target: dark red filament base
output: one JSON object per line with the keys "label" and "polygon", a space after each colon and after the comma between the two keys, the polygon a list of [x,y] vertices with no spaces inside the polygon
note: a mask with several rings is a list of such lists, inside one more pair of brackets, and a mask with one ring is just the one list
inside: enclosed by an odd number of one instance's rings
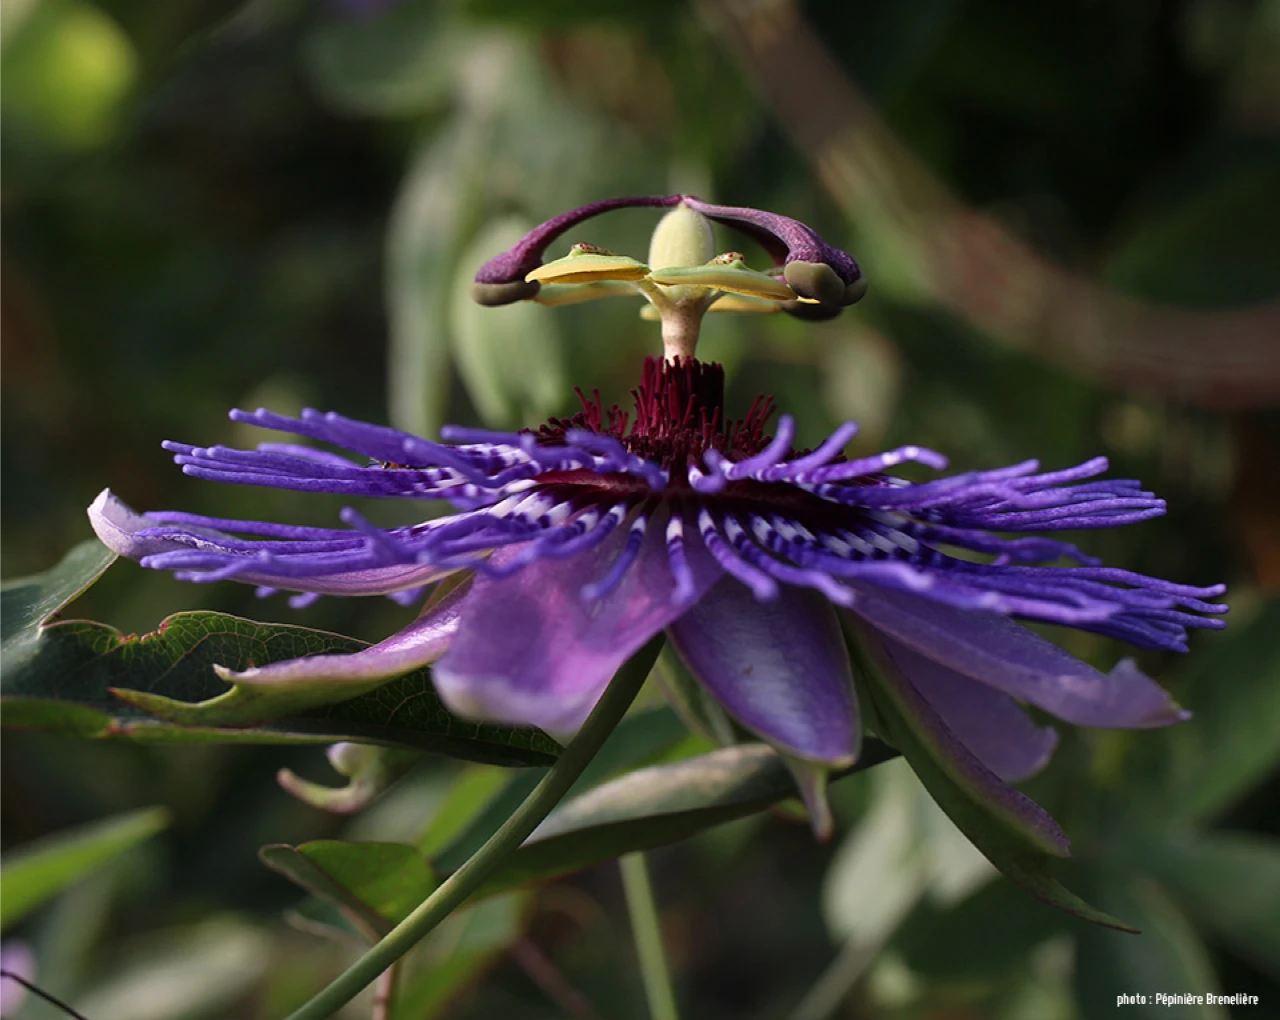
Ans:
{"label": "dark red filament base", "polygon": [[756,454],[767,446],[771,438],[764,430],[775,409],[772,397],[758,396],[744,417],[726,423],[724,416],[724,370],[718,363],[704,363],[692,358],[677,358],[672,362],[649,356],[645,361],[640,388],[633,390],[634,418],[615,404],[605,410],[598,389],[590,399],[578,389],[584,410],[568,418],[553,418],[538,431],[539,440],[547,444],[562,444],[567,431],[577,429],[611,436],[621,441],[631,453],[670,469],[683,468],[713,449],[736,460]]}
{"label": "dark red filament base", "polygon": [[[721,365],[684,357],[670,362],[650,356],[645,363],[640,388],[632,391],[635,405],[634,418],[616,405],[605,409],[597,390],[590,399],[578,391],[584,410],[568,418],[553,418],[537,432],[540,442],[550,445],[563,443],[568,430],[584,430],[615,437],[632,453],[667,469],[671,482],[661,499],[691,497],[697,502],[748,513],[781,512],[813,522],[817,526],[848,524],[846,512],[796,487],[745,480],[732,482],[715,494],[691,493],[685,469],[712,449],[737,462],[761,452],[773,438],[764,431],[774,411],[773,397],[757,396],[745,417],[724,423],[724,371]],[[579,505],[597,501],[609,504],[625,494],[644,500],[655,498],[647,483],[631,474],[603,475],[587,469],[543,473],[538,482]]]}

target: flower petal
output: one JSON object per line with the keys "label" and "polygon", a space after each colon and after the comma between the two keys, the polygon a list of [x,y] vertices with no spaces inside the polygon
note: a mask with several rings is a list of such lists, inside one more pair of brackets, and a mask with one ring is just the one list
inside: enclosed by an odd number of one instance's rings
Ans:
{"label": "flower petal", "polygon": [[1129,659],[1121,661],[1108,676],[1010,619],[993,613],[961,609],[891,588],[851,582],[860,595],[853,609],[861,618],[916,652],[955,671],[1078,725],[1108,728],[1142,728],[1169,725],[1188,717],[1160,686],[1140,672]]}
{"label": "flower petal", "polygon": [[731,715],[781,751],[805,759],[835,765],[849,764],[857,758],[861,733],[848,654],[834,609],[824,597],[810,590],[783,585],[776,600],[764,605],[738,580],[725,577],[667,630],[680,656]]}
{"label": "flower petal", "polygon": [[218,675],[229,682],[257,687],[270,687],[294,685],[339,690],[350,687],[363,691],[370,683],[393,678],[433,662],[445,652],[459,625],[459,606],[468,588],[464,583],[450,591],[408,626],[389,638],[354,653],[306,656],[237,672],[220,666],[215,667]]}
{"label": "flower petal", "polygon": [[[170,529],[169,535],[148,535],[149,531],[166,527],[162,521],[134,511],[107,489],[102,491],[88,509],[89,521],[100,540],[119,555],[136,560],[176,553],[203,554],[200,565],[164,564],[166,568],[188,571],[188,580],[233,579],[240,582],[282,590],[351,596],[391,594],[424,585],[452,573],[452,568],[413,563],[397,563],[384,566],[368,566],[302,575],[272,569],[271,561],[244,549],[245,543],[218,529],[196,526],[183,526],[181,539]],[[247,529],[263,527],[246,521]],[[216,566],[205,565],[203,560],[218,561]],[[352,538],[362,540],[359,532],[351,531]]]}
{"label": "flower petal", "polygon": [[[591,550],[569,560],[545,560],[529,565],[507,578],[478,577],[462,606],[462,621],[451,647],[433,671],[438,692],[450,707],[461,715],[520,725],[535,725],[554,734],[566,734],[582,724],[615,671],[645,642],[685,610],[687,603],[675,599],[676,582],[668,562],[665,528],[655,521],[649,524],[638,556],[615,586],[599,586],[626,549],[628,530],[623,528]],[[700,598],[721,573],[698,543],[688,542],[685,551],[692,580],[691,599]],[[491,562],[498,569],[519,550],[496,551]],[[583,599],[584,587],[608,587],[608,593],[595,599]]]}
{"label": "flower petal", "polygon": [[[953,728],[890,657],[889,641],[860,620],[855,626],[860,639],[857,647],[871,660],[866,679],[882,737],[899,748],[935,798],[979,849],[1000,866],[983,842],[982,831],[990,818],[1016,840],[1053,856],[1069,857],[1068,840],[1054,819],[1036,803],[1000,779],[966,745]],[[949,791],[961,795],[949,803],[942,797]],[[979,825],[975,832],[964,819]],[[964,816],[953,813],[958,806]]]}
{"label": "flower petal", "polygon": [[1027,778],[1046,765],[1057,744],[1057,733],[1050,727],[1037,726],[1013,699],[989,686],[966,677],[890,639],[884,639],[885,647],[894,662],[959,739],[985,766],[1009,783]]}

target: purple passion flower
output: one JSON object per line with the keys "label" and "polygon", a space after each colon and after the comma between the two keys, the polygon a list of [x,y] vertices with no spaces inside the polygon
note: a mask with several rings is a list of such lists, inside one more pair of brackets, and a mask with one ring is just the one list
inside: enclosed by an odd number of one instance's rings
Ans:
{"label": "purple passion flower", "polygon": [[431,662],[440,695],[461,715],[568,733],[579,727],[622,662],[662,629],[690,670],[736,721],[819,775],[857,759],[862,729],[841,615],[850,614],[915,709],[937,721],[963,754],[978,760],[994,794],[1045,764],[1057,735],[1028,718],[1023,702],[1081,726],[1128,728],[1164,726],[1186,715],[1128,658],[1104,674],[1014,621],[1021,619],[1071,626],[1156,649],[1185,650],[1187,627],[1222,627],[1221,586],[1193,588],[1106,566],[1065,541],[1021,533],[1121,526],[1161,515],[1165,504],[1131,480],[1101,480],[1105,459],[1044,473],[1035,461],[912,483],[889,473],[905,461],[944,469],[942,455],[913,445],[853,460],[841,453],[857,427],[847,422],[813,451],[793,450],[794,420],[784,415],[769,435],[772,401],[760,398],[740,420],[725,417],[723,369],[691,359],[647,360],[631,414],[584,396],[582,412],[523,433],[447,428],[440,444],[389,428],[307,410],[296,421],[264,410],[231,412],[231,419],[337,446],[349,456],[299,444],[263,443],[255,451],[165,443],[187,475],[218,481],[366,497],[449,500],[456,512],[409,526],[382,529],[348,508],[338,529],[219,519],[172,511],[139,515],[105,490],[88,510],[98,536],[117,553],[191,581],[234,580],[312,596],[410,594],[457,571],[473,577],[388,640],[354,654],[307,657],[223,676],[280,681],[390,678]]}

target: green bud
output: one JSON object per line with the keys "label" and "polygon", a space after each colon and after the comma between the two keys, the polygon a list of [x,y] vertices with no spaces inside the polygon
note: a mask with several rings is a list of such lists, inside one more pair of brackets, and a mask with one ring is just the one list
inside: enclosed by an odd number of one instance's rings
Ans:
{"label": "green bud", "polygon": [[653,233],[649,253],[648,263],[653,270],[660,270],[676,267],[700,266],[706,263],[715,255],[714,236],[710,222],[706,217],[681,203],[674,208],[661,219]]}

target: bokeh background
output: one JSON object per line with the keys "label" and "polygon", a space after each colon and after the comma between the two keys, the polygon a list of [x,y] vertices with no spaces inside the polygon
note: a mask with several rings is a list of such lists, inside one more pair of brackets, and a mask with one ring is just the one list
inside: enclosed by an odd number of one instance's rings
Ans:
{"label": "bokeh background", "polygon": [[[44,570],[90,533],[82,510],[107,483],[134,506],[330,524],[339,502],[185,479],[157,445],[166,437],[205,445],[256,441],[224,417],[227,407],[326,408],[427,433],[445,421],[513,426],[574,409],[574,385],[622,400],[657,336],[630,302],[480,311],[465,296],[474,268],[529,226],[573,205],[616,194],[683,192],[788,213],[855,254],[871,283],[869,297],[834,322],[812,326],[782,317],[711,317],[701,354],[727,364],[734,402],[772,391],[811,444],[847,417],[863,422],[856,450],[913,441],[947,451],[956,467],[991,467],[1031,457],[1062,467],[1101,453],[1169,500],[1167,518],[1079,541],[1114,564],[1195,584],[1228,581],[1233,609],[1226,634],[1193,634],[1190,657],[1139,655],[1199,718],[1173,734],[1072,733],[1031,792],[1062,819],[1080,858],[1067,882],[1148,931],[1139,939],[1083,928],[992,877],[897,762],[834,787],[841,835],[820,846],[790,817],[759,815],[654,854],[655,887],[687,1017],[1082,1018],[1109,1015],[1121,991],[1250,991],[1259,1008],[1162,1010],[1160,1016],[1280,1018],[1280,303],[1280,5],[1273,0],[794,2],[562,0],[5,0],[3,7],[3,563],[7,578]],[[274,784],[279,766],[334,781],[319,750],[95,744],[13,732],[3,738],[3,845],[7,851],[77,823],[156,803],[173,812],[168,831],[75,887],[16,931],[38,951],[40,981],[97,1020],[283,1016],[355,951],[285,920],[300,893],[256,861],[259,845],[327,837],[416,839],[455,782],[478,771],[428,760],[367,814],[344,822],[291,799]],[[604,867],[471,913],[430,946],[428,986],[396,1016],[641,1018],[645,1012],[616,870]],[[327,599],[300,613],[236,585],[188,586],[119,563],[73,611],[142,634],[171,612],[200,607],[380,638],[412,613],[389,603]],[[653,215],[629,210],[570,236],[643,257]],[[1102,666],[1126,652],[1105,638],[1054,635]],[[382,521],[411,520],[419,507],[374,507]],[[57,1015],[29,999],[22,1020]]]}

